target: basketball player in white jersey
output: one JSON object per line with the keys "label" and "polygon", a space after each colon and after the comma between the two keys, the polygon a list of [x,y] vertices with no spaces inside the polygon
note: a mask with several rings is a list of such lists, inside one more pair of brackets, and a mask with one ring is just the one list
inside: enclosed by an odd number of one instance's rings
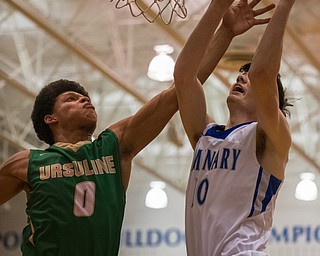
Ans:
{"label": "basketball player in white jersey", "polygon": [[[207,117],[205,96],[201,84],[197,78],[199,68],[208,48],[209,42],[213,40],[213,34],[221,18],[233,1],[229,0],[213,0],[206,12],[189,38],[176,63],[174,74],[180,112],[184,127],[194,152],[194,156],[190,173],[186,197],[186,239],[188,256],[247,256],[268,255],[263,251],[269,238],[276,198],[280,187],[285,175],[285,169],[291,144],[291,137],[288,123],[285,117],[287,112],[286,108],[289,104],[284,97],[284,92],[278,75],[282,51],[283,36],[290,11],[295,1],[291,0],[280,0],[272,17],[268,24],[251,63],[240,69],[241,73],[234,84],[230,88],[227,103],[230,115],[226,125],[220,125],[210,122]],[[225,46],[221,45],[216,50],[218,55],[224,51]],[[244,0],[239,2],[248,2]]]}

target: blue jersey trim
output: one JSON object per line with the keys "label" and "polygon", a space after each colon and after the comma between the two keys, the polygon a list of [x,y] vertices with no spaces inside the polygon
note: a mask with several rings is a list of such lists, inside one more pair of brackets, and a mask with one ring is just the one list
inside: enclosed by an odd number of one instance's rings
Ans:
{"label": "blue jersey trim", "polygon": [[225,130],[225,125],[217,125],[212,127],[206,131],[205,136],[209,136],[214,137],[220,139],[224,139],[232,132],[236,129],[242,126],[252,123],[253,122],[247,122],[235,126],[229,129]]}
{"label": "blue jersey trim", "polygon": [[281,181],[275,177],[271,175],[270,178],[267,190],[265,196],[264,200],[262,202],[262,207],[261,212],[264,212],[266,210],[267,206],[270,202],[272,197],[276,194],[281,183]]}
{"label": "blue jersey trim", "polygon": [[259,186],[261,181],[263,168],[261,166],[259,169],[259,173],[257,179],[255,190],[255,191],[253,199],[251,208],[250,213],[248,216],[248,219],[250,216],[251,218],[254,212],[254,204],[256,200],[258,193]]}
{"label": "blue jersey trim", "polygon": [[[261,203],[262,204],[260,213],[265,212],[267,207],[270,202],[272,198],[277,192],[281,183],[281,180],[272,175],[270,175],[270,177],[267,188],[265,194],[264,198]],[[254,195],[252,203],[250,212],[248,216],[248,218],[253,216],[255,209],[255,204],[258,194],[261,181],[263,173],[263,169],[264,168],[260,167],[257,179]]]}

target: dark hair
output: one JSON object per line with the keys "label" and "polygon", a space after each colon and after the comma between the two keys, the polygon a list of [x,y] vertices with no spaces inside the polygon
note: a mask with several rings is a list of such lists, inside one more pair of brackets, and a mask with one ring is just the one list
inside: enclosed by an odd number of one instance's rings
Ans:
{"label": "dark hair", "polygon": [[[286,91],[283,86],[281,81],[281,77],[279,73],[277,76],[277,81],[279,100],[279,107],[281,111],[284,115],[285,117],[288,116],[290,117],[290,112],[287,108],[287,107],[291,106],[290,107],[294,105],[292,104],[291,104],[285,94],[286,92]],[[243,73],[244,72],[248,72],[250,68],[251,64],[252,63],[247,63],[240,67],[239,72]]]}
{"label": "dark hair", "polygon": [[88,97],[88,92],[77,82],[61,79],[50,83],[43,87],[37,96],[34,104],[32,113],[31,117],[33,124],[34,129],[39,139],[51,145],[55,143],[53,134],[49,126],[45,123],[44,118],[47,114],[52,114],[55,102],[57,97],[61,94],[68,91],[73,91],[81,94]]}

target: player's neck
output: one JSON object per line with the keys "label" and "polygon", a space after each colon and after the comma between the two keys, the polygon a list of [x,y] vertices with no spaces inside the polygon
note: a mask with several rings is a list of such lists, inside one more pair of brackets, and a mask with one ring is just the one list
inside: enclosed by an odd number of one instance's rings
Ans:
{"label": "player's neck", "polygon": [[231,116],[231,114],[227,122],[226,127],[225,129],[229,129],[240,124],[256,121],[256,118],[250,115],[243,115]]}
{"label": "player's neck", "polygon": [[256,121],[257,120],[257,116],[256,113],[253,108],[245,105],[237,104],[228,104],[229,114],[229,118],[226,125],[226,129],[228,129],[240,124],[249,122]]}
{"label": "player's neck", "polygon": [[63,133],[59,133],[55,134],[55,143],[61,142],[64,143],[68,143],[75,144],[79,142],[80,141],[91,141],[92,135],[90,132],[81,130],[78,130],[74,131],[64,131]]}

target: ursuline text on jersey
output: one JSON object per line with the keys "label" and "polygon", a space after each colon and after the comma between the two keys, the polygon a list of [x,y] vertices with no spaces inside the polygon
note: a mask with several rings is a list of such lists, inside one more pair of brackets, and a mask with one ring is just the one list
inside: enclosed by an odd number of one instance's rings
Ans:
{"label": "ursuline text on jersey", "polygon": [[61,163],[56,163],[49,165],[39,167],[40,179],[43,180],[51,178],[71,177],[75,176],[77,177],[85,175],[86,176],[104,174],[113,174],[117,172],[114,165],[113,155],[109,156],[105,156],[100,159],[90,160],[86,159],[82,161],[72,161],[71,163],[59,164]]}

